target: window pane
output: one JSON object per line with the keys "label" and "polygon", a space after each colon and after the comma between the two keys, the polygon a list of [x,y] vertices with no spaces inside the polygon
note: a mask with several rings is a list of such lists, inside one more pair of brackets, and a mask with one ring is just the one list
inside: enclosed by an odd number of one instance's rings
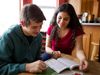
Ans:
{"label": "window pane", "polygon": [[33,4],[35,4],[39,6],[43,12],[46,18],[46,21],[44,21],[41,31],[46,32],[49,26],[51,20],[53,16],[56,6],[56,0],[33,0]]}
{"label": "window pane", "polygon": [[56,0],[33,0],[33,3],[37,4],[39,6],[49,6],[56,7]]}
{"label": "window pane", "polygon": [[54,10],[56,9],[45,8],[41,8],[43,12],[46,17],[46,21],[44,21],[41,31],[45,31],[43,32],[47,31],[47,29],[49,26],[51,20],[53,16]]}
{"label": "window pane", "polygon": [[8,27],[14,24],[20,23],[19,22],[19,0],[1,0],[0,3],[0,35],[2,35],[5,30],[9,28]]}

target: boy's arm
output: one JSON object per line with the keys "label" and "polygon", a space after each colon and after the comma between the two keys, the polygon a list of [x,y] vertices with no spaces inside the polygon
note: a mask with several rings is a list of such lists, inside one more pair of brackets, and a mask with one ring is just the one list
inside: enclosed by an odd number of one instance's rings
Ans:
{"label": "boy's arm", "polygon": [[7,75],[18,74],[16,73],[25,71],[25,64],[13,63],[11,62],[13,62],[11,56],[13,53],[12,48],[13,50],[13,45],[10,38],[7,36],[5,38],[5,36],[1,38],[0,41],[0,75]]}

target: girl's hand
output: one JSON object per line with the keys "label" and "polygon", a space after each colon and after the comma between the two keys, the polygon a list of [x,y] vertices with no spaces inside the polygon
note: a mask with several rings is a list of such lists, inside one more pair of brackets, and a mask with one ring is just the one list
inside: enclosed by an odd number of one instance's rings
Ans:
{"label": "girl's hand", "polygon": [[59,51],[53,51],[52,54],[54,58],[58,58],[61,57],[61,52]]}
{"label": "girl's hand", "polygon": [[87,60],[81,60],[80,63],[79,69],[84,71],[85,70],[87,69],[88,65],[88,64]]}

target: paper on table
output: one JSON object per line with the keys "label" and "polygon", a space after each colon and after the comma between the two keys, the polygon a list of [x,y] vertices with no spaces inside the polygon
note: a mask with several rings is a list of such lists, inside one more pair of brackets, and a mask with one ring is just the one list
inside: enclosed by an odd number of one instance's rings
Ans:
{"label": "paper on table", "polygon": [[45,61],[45,62],[49,67],[53,69],[58,73],[59,73],[65,69],[66,69],[66,66],[63,64],[62,64],[58,61],[54,59],[50,59],[49,61]]}

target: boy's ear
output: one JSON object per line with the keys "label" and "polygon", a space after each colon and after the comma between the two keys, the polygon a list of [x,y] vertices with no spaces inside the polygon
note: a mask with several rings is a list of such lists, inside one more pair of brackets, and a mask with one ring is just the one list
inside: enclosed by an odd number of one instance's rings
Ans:
{"label": "boy's ear", "polygon": [[21,20],[21,22],[20,20],[21,26],[25,26],[25,20]]}

